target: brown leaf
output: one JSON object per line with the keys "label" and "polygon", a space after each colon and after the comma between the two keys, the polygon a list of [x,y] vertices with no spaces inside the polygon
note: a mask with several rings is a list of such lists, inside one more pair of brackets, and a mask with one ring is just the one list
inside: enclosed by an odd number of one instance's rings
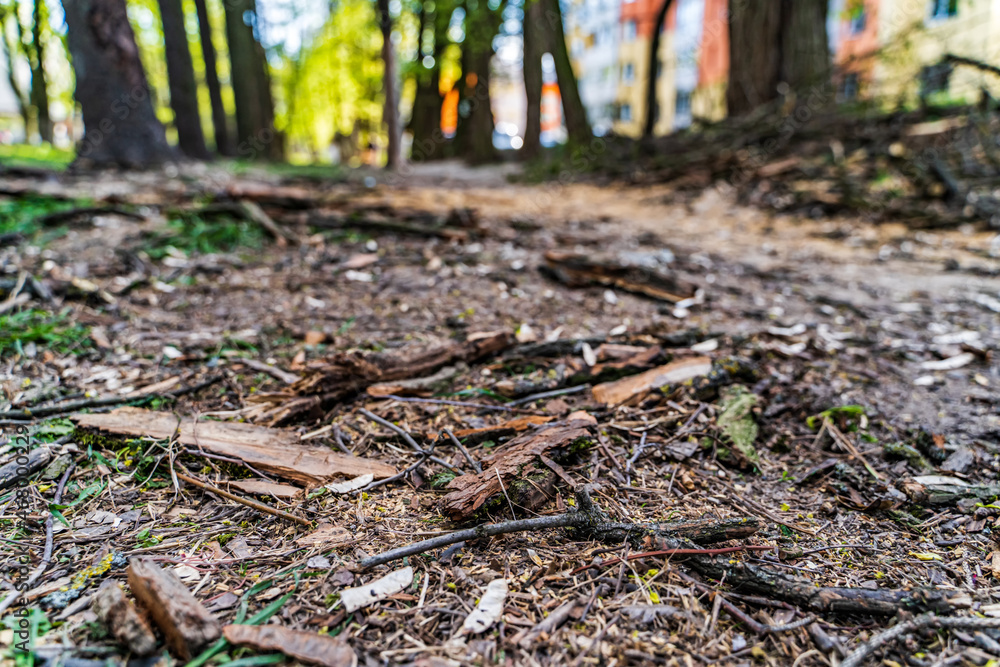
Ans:
{"label": "brown leaf", "polygon": [[323,523],[318,526],[316,530],[295,540],[296,545],[307,547],[314,546],[333,547],[342,546],[351,543],[354,539],[354,535],[344,527],[327,523]]}

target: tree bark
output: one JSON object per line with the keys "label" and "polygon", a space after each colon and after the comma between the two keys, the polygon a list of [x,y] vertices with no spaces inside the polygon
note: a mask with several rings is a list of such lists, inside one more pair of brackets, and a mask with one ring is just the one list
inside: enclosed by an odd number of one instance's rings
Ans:
{"label": "tree bark", "polygon": [[384,101],[383,119],[388,137],[387,144],[387,159],[386,168],[393,171],[399,167],[401,158],[401,143],[399,119],[399,107],[397,94],[396,77],[397,72],[395,51],[391,39],[393,24],[389,9],[389,0],[377,0],[377,10],[379,25],[383,39],[382,52],[384,67],[383,83]]}
{"label": "tree bark", "polygon": [[559,0],[536,0],[542,4],[546,23],[548,27],[548,48],[553,57],[561,96],[564,117],[570,142],[580,145],[588,144],[594,136],[580,96],[576,78],[568,52]]}
{"label": "tree bark", "polygon": [[77,148],[77,161],[99,166],[116,165],[127,168],[144,168],[159,165],[173,159],[174,155],[166,140],[164,128],[157,118],[150,100],[149,88],[133,33],[126,14],[125,0],[63,0],[67,26],[67,41],[76,77],[75,97],[82,108],[85,132]]}
{"label": "tree bark", "polygon": [[654,22],[648,61],[647,73],[646,110],[643,133],[643,139],[647,139],[653,136],[658,111],[657,86],[659,63],[658,54],[660,47],[662,31],[666,16],[674,0],[663,0]]}
{"label": "tree bark", "polygon": [[214,137],[217,152],[224,156],[233,156],[234,152],[230,140],[227,117],[222,99],[220,82],[218,76],[217,56],[212,37],[212,28],[207,7],[206,0],[194,0],[199,23],[199,32],[205,69],[205,82],[209,92],[211,106]]}
{"label": "tree bark", "polygon": [[496,153],[493,143],[493,133],[495,126],[491,107],[489,89],[491,60],[493,53],[492,43],[500,26],[499,11],[489,10],[485,0],[467,0],[464,4],[466,8],[466,35],[462,47],[461,57],[463,81],[459,106],[459,118],[456,133],[457,154],[472,163],[482,163],[496,160]]}
{"label": "tree bark", "polygon": [[[730,116],[744,115],[783,96],[794,94],[804,98],[809,87],[827,85],[830,71],[828,42],[825,24],[828,8],[828,0],[777,0],[770,2],[733,3],[733,13],[730,25],[730,78],[727,90],[727,108]],[[788,90],[781,94],[778,87],[781,82],[788,84]]]}
{"label": "tree bark", "polygon": [[174,124],[178,134],[179,147],[186,156],[196,159],[207,159],[209,155],[205,143],[201,124],[197,98],[197,86],[184,21],[184,15],[181,0],[159,0],[159,4],[163,29],[171,108],[174,113]]}
{"label": "tree bark", "polygon": [[424,34],[427,29],[433,29],[434,39],[432,53],[434,60],[433,66],[427,71],[418,66],[414,104],[409,126],[413,139],[412,149],[410,159],[414,162],[425,162],[440,158],[443,154],[446,140],[441,130],[441,109],[443,101],[440,91],[440,67],[447,41],[446,33],[451,14],[437,2],[435,9],[429,12],[421,6],[421,29],[418,52],[418,58],[425,54]]}
{"label": "tree bark", "polygon": [[541,97],[543,82],[541,59],[544,51],[543,10],[540,0],[526,0],[524,8],[523,31],[523,76],[527,100],[525,136],[521,154],[524,159],[531,159],[537,156],[541,151],[540,136],[541,108]]}
{"label": "tree bark", "polygon": [[[274,108],[265,53],[255,34],[258,20],[255,0],[232,0],[224,3],[226,20],[226,30],[231,68],[231,77],[236,105],[237,134],[236,141],[236,152],[239,157],[252,160],[263,159],[281,160],[283,153],[281,139],[274,127]],[[244,16],[250,20],[251,26],[245,22]]]}
{"label": "tree bark", "polygon": [[31,71],[31,89],[30,96],[32,105],[35,109],[37,130],[42,141],[52,143],[53,139],[53,125],[51,119],[49,105],[48,85],[44,65],[44,55],[45,51],[43,31],[48,19],[47,9],[43,0],[35,0],[32,15],[31,46],[29,60]]}
{"label": "tree bark", "polygon": [[15,97],[18,107],[18,111],[24,126],[25,140],[27,140],[30,129],[30,102],[15,74],[15,63],[14,59],[15,47],[8,39],[6,30],[7,20],[10,15],[8,7],[0,5],[0,42],[0,46],[4,47],[8,82]]}

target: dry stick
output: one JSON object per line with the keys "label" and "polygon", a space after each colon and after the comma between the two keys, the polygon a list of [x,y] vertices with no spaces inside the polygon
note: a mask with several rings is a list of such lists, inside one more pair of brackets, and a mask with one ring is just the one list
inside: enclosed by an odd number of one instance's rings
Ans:
{"label": "dry stick", "polygon": [[182,473],[175,472],[177,478],[198,487],[257,510],[266,513],[298,523],[302,525],[311,526],[312,522],[308,520],[278,509],[273,508],[265,504],[236,495]]}
{"label": "dry stick", "polygon": [[824,425],[838,443],[848,450],[849,454],[854,458],[861,462],[869,473],[877,480],[882,481],[882,476],[878,473],[850,440],[831,422],[829,418],[824,418]]}
{"label": "dry stick", "polygon": [[[665,555],[717,555],[748,551],[771,551],[775,547],[767,545],[739,545],[741,546],[711,549],[687,548],[668,549],[634,553],[622,558],[617,558],[601,563],[600,567],[607,567],[628,561]],[[596,566],[594,564],[581,566],[570,572],[571,576]]]}
{"label": "dry stick", "polygon": [[[703,402],[686,420],[679,430],[670,438],[659,446],[664,446],[673,443],[688,433],[692,424],[699,415],[707,409],[708,405]],[[634,464],[642,453],[645,448],[646,436],[646,431],[644,431],[639,445],[633,455],[628,461],[626,467],[626,474],[628,475]],[[630,481],[630,476],[627,480]]]}
{"label": "dry stick", "polygon": [[[28,591],[46,570],[52,559],[53,543],[53,512],[51,509],[45,522],[46,536],[42,559],[40,563],[25,582],[21,588],[14,588],[0,604],[0,615],[16,601],[23,593]],[[53,497],[53,505],[60,504],[65,485],[76,466],[74,462],[66,470],[60,479]]]}
{"label": "dry stick", "polygon": [[473,458],[469,452],[454,434],[451,430],[446,428],[444,431],[456,446],[462,453],[468,462],[473,466],[477,473],[477,474],[482,473],[482,467],[478,461]]}
{"label": "dry stick", "polygon": [[583,392],[590,388],[590,384],[586,384],[573,387],[553,390],[537,393],[516,400],[509,403],[512,407],[532,402],[536,400],[555,397]]}
{"label": "dry stick", "polygon": [[[134,397],[113,397],[94,399],[90,399],[53,405],[36,409],[27,413],[0,413],[13,420],[22,421],[33,421],[43,417],[49,417],[91,408],[114,406],[119,404],[146,401],[156,397],[155,393],[142,396]],[[162,395],[168,398],[176,398],[205,388],[223,379],[223,375],[219,374],[195,384],[180,388]]]}
{"label": "dry stick", "polygon": [[400,402],[442,405],[461,407],[467,407],[479,409],[509,412],[523,412],[535,414],[535,411],[523,410],[525,411],[516,410],[509,407],[488,405],[472,402],[416,397],[405,397],[393,394],[382,397]]}
{"label": "dry stick", "polygon": [[941,617],[931,614],[924,614],[913,619],[899,624],[894,627],[879,634],[863,644],[854,651],[841,663],[841,667],[860,667],[866,659],[879,648],[884,645],[896,641],[912,631],[929,626],[934,627],[967,629],[972,628],[1000,628],[1000,618]]}
{"label": "dry stick", "polygon": [[359,564],[361,568],[368,568],[459,542],[488,537],[507,533],[554,528],[582,526],[593,520],[594,515],[585,512],[563,514],[522,519],[492,524],[482,525],[469,529],[457,531],[404,546],[362,560]]}
{"label": "dry stick", "polygon": [[418,454],[425,455],[427,459],[439,464],[456,473],[460,472],[457,468],[439,458],[431,456],[422,448],[406,430],[363,408],[358,411],[371,420],[381,425],[386,427],[400,435]]}

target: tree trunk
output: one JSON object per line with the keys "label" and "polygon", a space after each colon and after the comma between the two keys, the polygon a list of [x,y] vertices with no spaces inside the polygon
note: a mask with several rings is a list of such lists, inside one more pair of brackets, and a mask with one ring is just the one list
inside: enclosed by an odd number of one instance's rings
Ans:
{"label": "tree trunk", "polygon": [[644,122],[643,139],[647,139],[653,136],[658,111],[657,84],[659,69],[659,61],[658,54],[660,47],[662,31],[665,20],[673,0],[662,0],[661,5],[654,22],[647,68],[646,112]]}
{"label": "tree trunk", "polygon": [[397,95],[396,76],[396,55],[391,38],[393,25],[389,9],[389,0],[377,0],[377,13],[383,41],[382,48],[382,55],[384,66],[383,84],[384,100],[383,120],[388,135],[387,146],[387,159],[386,168],[393,171],[399,167],[401,158],[401,142],[399,120],[399,107]]}
{"label": "tree trunk", "polygon": [[[252,160],[261,159],[281,160],[283,153],[281,139],[274,127],[274,108],[265,53],[255,34],[258,20],[255,0],[231,0],[224,3],[232,82],[236,104],[236,117],[237,123],[236,152],[239,157]],[[250,20],[251,26],[245,22],[244,16]]]}
{"label": "tree trunk", "polygon": [[523,76],[527,100],[525,136],[521,154],[524,159],[531,159],[538,156],[541,150],[540,138],[541,106],[541,96],[543,84],[541,61],[544,50],[545,35],[543,31],[544,19],[541,0],[526,0],[524,9],[523,30]]}
{"label": "tree trunk", "polygon": [[805,97],[807,87],[827,85],[830,70],[826,23],[829,0],[774,0],[769,2],[733,3],[733,12],[730,24],[730,78],[727,90],[727,108],[730,116],[744,115],[780,97],[779,83],[786,83],[790,88],[785,94],[790,93]]}
{"label": "tree trunk", "polygon": [[826,24],[828,9],[828,0],[783,0],[782,39],[781,47],[782,59],[781,77],[801,99],[808,97],[806,90],[816,86],[825,88],[830,78],[830,54]]}
{"label": "tree trunk", "polygon": [[462,46],[461,62],[464,85],[461,86],[458,126],[456,132],[456,145],[459,156],[474,164],[496,160],[496,152],[493,145],[493,133],[495,128],[490,101],[490,66],[493,53],[492,43],[500,24],[499,13],[489,9],[485,0],[466,0],[466,36]]}
{"label": "tree trunk", "polygon": [[555,66],[561,97],[564,116],[570,142],[580,145],[590,144],[593,134],[580,96],[576,78],[568,52],[560,6],[560,0],[537,0],[543,7],[546,24],[548,28],[548,44],[549,50],[554,59]]}
{"label": "tree trunk", "polygon": [[132,29],[127,18],[125,0],[63,0],[67,26],[67,40],[76,77],[75,97],[82,108],[85,132],[77,148],[77,160],[96,165],[117,165],[128,168],[143,168],[158,165],[173,159],[173,152],[167,143],[163,126],[157,118],[150,100],[149,89]]}
{"label": "tree trunk", "polygon": [[25,140],[27,140],[30,129],[30,102],[25,92],[21,89],[20,84],[15,74],[15,45],[8,40],[6,27],[10,9],[0,4],[0,43],[4,50],[8,82],[18,105],[18,111],[24,126]]}
{"label": "tree trunk", "polygon": [[222,99],[220,82],[218,77],[217,58],[212,36],[212,28],[209,17],[206,0],[194,0],[199,23],[199,32],[205,69],[205,79],[209,94],[212,112],[213,129],[216,151],[221,155],[233,157],[234,153],[229,136],[227,118]]}
{"label": "tree trunk", "polygon": [[43,142],[52,143],[53,139],[53,126],[50,114],[47,78],[44,67],[44,57],[45,49],[43,41],[43,30],[48,21],[48,15],[44,0],[35,0],[32,15],[31,48],[32,53],[29,59],[31,67],[31,104],[35,107],[37,128],[40,137]]}
{"label": "tree trunk", "polygon": [[177,130],[179,147],[184,154],[195,159],[207,159],[209,155],[206,147],[200,120],[197,97],[197,86],[185,26],[185,20],[181,0],[159,0],[159,4],[163,29],[171,108],[174,113],[174,124]]}

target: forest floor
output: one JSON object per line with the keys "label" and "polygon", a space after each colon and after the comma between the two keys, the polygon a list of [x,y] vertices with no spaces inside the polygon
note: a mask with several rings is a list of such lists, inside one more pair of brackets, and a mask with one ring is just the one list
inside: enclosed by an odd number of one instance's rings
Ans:
{"label": "forest floor", "polygon": [[[950,630],[905,632],[867,657],[871,664],[996,664],[1000,650],[1000,365],[1000,252],[995,235],[965,229],[929,232],[848,217],[814,219],[740,206],[724,184],[691,196],[666,186],[508,183],[511,167],[464,171],[445,164],[392,178],[359,173],[337,183],[193,169],[185,174],[8,178],[3,187],[11,237],[0,258],[0,466],[18,454],[20,426],[30,430],[31,450],[45,453],[19,490],[0,497],[0,554],[9,569],[18,557],[39,567],[48,530],[53,560],[7,616],[0,644],[12,645],[20,617],[30,619],[30,663],[95,667],[112,661],[148,666],[165,659],[162,645],[140,662],[122,643],[142,644],[95,603],[102,580],[120,581],[153,616],[176,658],[239,667],[295,660],[322,664],[833,665],[884,629],[928,609],[963,620]],[[479,538],[367,569],[363,558],[465,526],[571,512],[585,483],[602,511],[637,530],[610,544],[558,528]],[[648,534],[648,524],[760,520],[761,530],[690,553]],[[346,484],[291,456],[255,459],[239,454],[250,439],[287,453],[289,431],[298,446],[356,455],[345,468],[374,474]],[[254,224],[208,217],[205,201],[217,194],[255,202],[295,238],[277,242]],[[124,562],[141,557],[172,571],[198,602],[143,601],[136,593],[143,568]],[[559,252],[603,262],[591,277],[616,264],[633,267],[612,285],[568,285]],[[400,581],[353,608],[344,592],[392,573]],[[480,332],[514,332],[486,354],[451,353]],[[628,382],[657,367],[667,374],[702,364],[712,369],[638,388]],[[110,411],[127,404],[173,416],[166,434],[145,413]],[[274,635],[248,637],[224,624],[268,624]],[[655,299],[637,293],[666,281],[680,296]],[[615,556],[658,549],[676,552],[613,563]],[[226,429],[248,421],[256,430],[230,442]],[[441,363],[424,364],[427,349],[450,350]],[[446,428],[463,440],[467,455],[440,435]],[[336,225],[315,222],[320,209],[337,212]],[[380,486],[386,466],[409,474]],[[413,435],[409,442],[362,409]],[[252,496],[283,517],[246,505]]]}

